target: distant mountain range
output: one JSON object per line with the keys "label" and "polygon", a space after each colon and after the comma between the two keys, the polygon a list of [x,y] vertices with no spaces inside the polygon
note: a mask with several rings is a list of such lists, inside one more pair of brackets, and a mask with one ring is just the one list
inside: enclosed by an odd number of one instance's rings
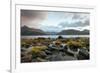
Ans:
{"label": "distant mountain range", "polygon": [[21,35],[89,35],[89,30],[83,30],[83,31],[72,29],[66,30],[62,30],[62,31],[57,33],[55,32],[44,32],[44,31],[40,29],[30,28],[26,26],[22,26],[21,29]]}
{"label": "distant mountain range", "polygon": [[67,30],[64,30],[56,34],[61,35],[89,35],[89,30],[84,30],[82,31],[78,30],[71,29]]}
{"label": "distant mountain range", "polygon": [[43,31],[39,29],[32,28],[26,27],[28,26],[25,26],[21,27],[21,35],[45,35],[47,34]]}

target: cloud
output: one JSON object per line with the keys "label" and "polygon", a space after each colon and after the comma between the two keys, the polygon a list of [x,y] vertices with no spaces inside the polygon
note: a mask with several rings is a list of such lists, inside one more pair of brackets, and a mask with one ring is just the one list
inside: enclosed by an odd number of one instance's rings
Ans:
{"label": "cloud", "polygon": [[[59,22],[59,26],[63,27],[61,28],[66,27],[82,27],[89,26],[89,14],[79,13],[71,13],[69,16],[67,13],[67,17],[66,21],[64,21],[60,23]],[[69,18],[68,19],[68,17],[69,17]]]}
{"label": "cloud", "polygon": [[46,26],[42,26],[40,27],[43,31],[50,32],[59,32],[63,29],[62,28],[57,26],[53,26],[49,25],[49,27],[47,24]]}
{"label": "cloud", "polygon": [[31,18],[35,18],[44,19],[45,17],[44,18],[45,12],[34,10],[21,10],[21,16],[25,16]]}
{"label": "cloud", "polygon": [[[38,27],[42,21],[46,18],[47,13],[42,11],[32,10],[21,10],[21,23],[22,27],[24,25],[26,25],[30,27]],[[39,25],[38,26],[38,24],[39,24]]]}
{"label": "cloud", "polygon": [[80,27],[89,26],[89,20],[87,20],[83,22],[81,21],[71,22],[73,23],[63,22],[58,25],[62,27],[62,28],[65,27]]}
{"label": "cloud", "polygon": [[37,28],[41,29],[45,31],[60,31],[66,28],[66,29],[71,28],[81,29],[89,26],[89,15],[88,13],[84,13],[70,12],[62,12],[48,11],[31,10],[21,10],[21,26],[26,25],[33,28]]}
{"label": "cloud", "polygon": [[82,31],[85,30],[90,30],[90,27],[88,26],[84,26],[86,27],[66,27],[62,29],[64,30],[73,29]]}
{"label": "cloud", "polygon": [[85,13],[73,13],[73,15],[72,19],[82,19],[90,17],[89,16],[88,12],[87,14]]}

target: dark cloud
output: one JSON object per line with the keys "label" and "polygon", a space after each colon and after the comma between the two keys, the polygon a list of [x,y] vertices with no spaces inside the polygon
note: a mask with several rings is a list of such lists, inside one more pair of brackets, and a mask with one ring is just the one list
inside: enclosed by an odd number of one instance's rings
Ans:
{"label": "dark cloud", "polygon": [[24,26],[22,25],[27,25],[31,27],[37,27],[38,25],[39,23],[40,25],[41,21],[43,21],[46,17],[46,12],[34,10],[21,10],[21,25]]}
{"label": "dark cloud", "polygon": [[31,18],[31,17],[34,18],[43,18],[44,20],[45,15],[44,17],[45,12],[34,10],[21,10],[21,16],[25,16]]}

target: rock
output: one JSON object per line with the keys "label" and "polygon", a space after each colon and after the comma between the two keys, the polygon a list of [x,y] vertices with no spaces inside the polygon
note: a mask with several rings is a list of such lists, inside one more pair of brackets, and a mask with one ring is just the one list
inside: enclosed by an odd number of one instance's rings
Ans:
{"label": "rock", "polygon": [[38,57],[36,53],[32,53],[32,59],[34,59]]}
{"label": "rock", "polygon": [[48,55],[52,54],[52,52],[48,50],[45,50],[45,53]]}
{"label": "rock", "polygon": [[42,58],[38,57],[37,57],[37,62],[46,62],[48,61]]}
{"label": "rock", "polygon": [[64,44],[63,47],[64,48],[59,51],[65,52],[69,52],[67,51],[68,49],[67,45]]}
{"label": "rock", "polygon": [[32,62],[37,62],[37,61],[36,57],[35,59],[32,59]]}
{"label": "rock", "polygon": [[30,44],[24,44],[26,45],[22,45],[22,47],[29,48],[30,46]]}
{"label": "rock", "polygon": [[53,54],[48,56],[47,59],[49,59],[49,61],[58,61],[62,60],[63,54],[64,53],[57,52],[53,53]]}
{"label": "rock", "polygon": [[37,56],[40,57],[44,58],[48,55],[44,52],[46,51],[42,51],[38,53]]}
{"label": "rock", "polygon": [[89,59],[89,52],[88,51],[84,49],[80,49],[79,54],[77,56],[78,59],[81,60]]}
{"label": "rock", "polygon": [[26,55],[22,57],[21,56],[21,61],[22,63],[27,62],[32,62],[32,55]]}
{"label": "rock", "polygon": [[21,47],[21,52],[25,52],[26,50],[27,49],[23,47],[22,49]]}
{"label": "rock", "polygon": [[58,60],[57,55],[52,55],[49,57],[49,61],[57,61]]}
{"label": "rock", "polygon": [[21,53],[21,57],[24,57],[26,55],[23,53]]}
{"label": "rock", "polygon": [[67,44],[66,46],[65,44],[64,49],[66,49],[67,51],[68,47]]}
{"label": "rock", "polygon": [[75,50],[73,50],[69,48],[67,50],[68,52],[73,54],[74,55],[79,53],[79,49]]}
{"label": "rock", "polygon": [[70,56],[74,56],[75,55],[67,51],[65,51],[66,55]]}
{"label": "rock", "polygon": [[63,56],[62,60],[64,61],[68,60],[66,61],[71,60],[76,60],[78,59],[72,56],[66,55],[64,56]]}
{"label": "rock", "polygon": [[36,60],[38,57],[43,58],[47,57],[47,53],[46,55],[45,51],[41,51],[37,53],[33,53],[32,56],[33,61],[32,59],[33,62],[38,61]]}
{"label": "rock", "polygon": [[60,35],[60,37],[59,35],[57,39],[62,39],[64,38]]}

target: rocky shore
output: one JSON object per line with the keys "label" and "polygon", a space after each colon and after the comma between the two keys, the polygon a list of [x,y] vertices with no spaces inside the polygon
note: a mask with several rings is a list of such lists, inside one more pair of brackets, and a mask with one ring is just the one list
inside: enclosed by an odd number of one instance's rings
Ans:
{"label": "rocky shore", "polygon": [[[49,37],[49,40],[45,39],[42,38],[41,40],[39,38],[35,44],[35,41],[37,40],[33,40],[33,42],[31,38],[30,42],[24,39],[24,44],[21,45],[21,61],[22,63],[31,62],[42,62],[57,61],[66,61],[71,60],[69,61],[74,60],[88,60],[89,58],[89,48],[87,49],[88,46],[87,45],[86,43],[84,45],[85,45],[87,46],[83,46],[82,45],[83,41],[82,41],[83,39],[81,41],[79,37],[79,39],[77,39],[75,38],[69,42],[69,38],[67,41],[67,44],[64,40],[66,39],[59,38],[55,40],[51,40]],[[82,42],[80,44],[80,42],[76,42],[79,41],[79,40]],[[30,44],[25,44],[26,42]],[[41,41],[42,40],[42,43]]]}

